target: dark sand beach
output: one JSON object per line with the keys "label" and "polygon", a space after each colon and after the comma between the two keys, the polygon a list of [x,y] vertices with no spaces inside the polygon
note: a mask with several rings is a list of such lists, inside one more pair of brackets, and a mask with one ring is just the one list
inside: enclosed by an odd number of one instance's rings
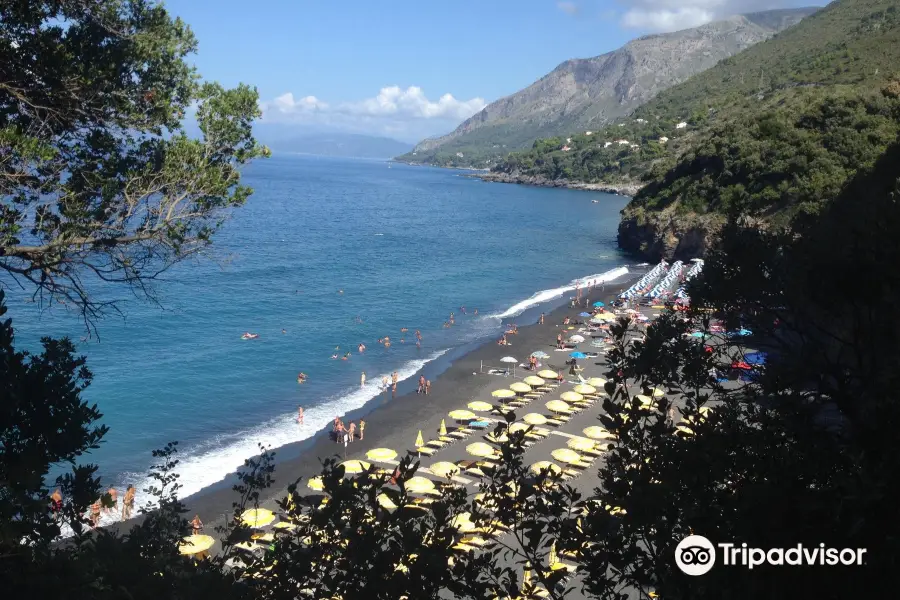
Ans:
{"label": "dark sand beach", "polygon": [[[263,492],[261,505],[275,509],[273,498],[283,498],[287,486],[299,478],[304,482],[321,473],[321,458],[364,458],[367,450],[384,447],[396,450],[401,458],[414,448],[419,429],[427,440],[436,438],[442,419],[447,419],[447,427],[454,425],[447,416],[449,411],[464,408],[473,400],[491,401],[491,391],[505,387],[532,373],[517,367],[509,377],[488,374],[488,369],[508,367],[499,360],[507,355],[517,358],[521,364],[527,364],[528,355],[541,349],[551,356],[542,361],[542,368],[562,369],[569,352],[555,352],[555,341],[566,315],[574,319],[584,308],[573,308],[567,303],[546,313],[544,325],[536,323],[522,325],[522,320],[510,319],[518,324],[518,334],[508,336],[509,346],[503,346],[491,340],[453,361],[447,369],[431,380],[431,393],[424,395],[416,394],[415,387],[420,373],[401,383],[396,394],[389,391],[372,400],[364,408],[349,415],[340,415],[346,424],[363,418],[366,423],[365,438],[349,444],[345,454],[343,445],[335,443],[327,430],[312,438],[277,449],[275,483],[272,488]],[[229,477],[226,481],[185,499],[191,516],[199,514],[209,533],[232,515],[232,504],[238,497],[231,488],[235,477]],[[620,281],[585,292],[591,303],[598,300],[608,303],[637,278],[641,273],[630,273]],[[465,457],[455,455],[465,444],[456,444],[454,448],[443,450],[433,458],[422,457],[423,466],[442,460],[458,460]],[[586,360],[584,377],[601,375],[603,369]],[[300,489],[312,493],[302,482]],[[588,418],[581,414],[574,419]],[[597,424],[594,415],[590,424]],[[537,320],[538,312],[532,319]]]}

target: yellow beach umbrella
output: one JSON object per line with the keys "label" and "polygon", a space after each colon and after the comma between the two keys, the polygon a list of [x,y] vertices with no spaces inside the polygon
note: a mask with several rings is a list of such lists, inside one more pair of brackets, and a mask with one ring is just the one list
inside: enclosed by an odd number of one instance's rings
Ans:
{"label": "yellow beach umbrella", "polygon": [[242,522],[243,523],[250,527],[263,527],[271,523],[275,520],[275,516],[273,512],[267,509],[260,508],[246,510],[240,517]]}
{"label": "yellow beach umbrella", "polygon": [[272,527],[279,530],[292,531],[298,528],[296,524],[284,521],[282,521],[276,524]]}
{"label": "yellow beach umbrella", "polygon": [[468,404],[468,408],[474,411],[483,411],[481,412],[489,411],[493,409],[492,405],[486,402],[482,401],[473,401]]}
{"label": "yellow beach umbrella", "polygon": [[548,565],[552,566],[559,562],[556,550],[555,540],[551,545],[550,551],[548,555]]}
{"label": "yellow beach umbrella", "polygon": [[435,463],[428,468],[433,473],[441,477],[451,477],[459,472],[460,468],[452,462],[443,461]]}
{"label": "yellow beach umbrella", "polygon": [[526,393],[531,391],[531,386],[526,383],[522,381],[518,381],[508,387],[513,391],[522,394]]}
{"label": "yellow beach umbrella", "polygon": [[573,388],[574,391],[581,394],[593,394],[597,392],[596,388],[590,385],[584,384],[579,384]]}
{"label": "yellow beach umbrella", "polygon": [[469,410],[461,409],[451,411],[448,415],[449,417],[455,420],[460,421],[476,419],[479,417]]}
{"label": "yellow beach umbrella", "polygon": [[661,397],[665,395],[665,391],[660,388],[653,388],[651,391],[652,396],[655,397]]}
{"label": "yellow beach umbrella", "polygon": [[473,531],[476,529],[476,525],[471,520],[471,513],[466,512],[455,516],[451,522],[451,525],[459,531],[464,533]]}
{"label": "yellow beach umbrella", "polygon": [[507,442],[509,438],[506,432],[501,432],[499,435],[493,432],[491,432],[485,436],[489,441],[500,444]]}
{"label": "yellow beach umbrella", "polygon": [[523,418],[524,422],[530,425],[542,425],[547,423],[547,419],[544,415],[537,413],[527,413]]}
{"label": "yellow beach umbrella", "polygon": [[527,384],[531,386],[535,386],[535,387],[543,385],[546,383],[544,379],[540,377],[534,375],[525,377],[523,381]]}
{"label": "yellow beach umbrella", "polygon": [[488,444],[483,442],[477,442],[468,445],[466,449],[471,454],[477,457],[488,457],[494,455],[494,448]]}
{"label": "yellow beach umbrella", "polygon": [[588,384],[599,388],[605,386],[608,380],[598,377],[592,377],[587,380]]}
{"label": "yellow beach umbrella", "polygon": [[583,429],[583,434],[592,439],[602,440],[607,439],[615,439],[616,436],[604,428],[599,426],[590,426]]}
{"label": "yellow beach umbrella", "polygon": [[586,438],[580,437],[576,437],[574,438],[570,438],[567,443],[567,446],[575,450],[582,451],[592,450],[595,446],[595,443],[591,440]]}
{"label": "yellow beach umbrella", "polygon": [[645,395],[635,395],[633,400],[637,401],[640,405],[647,405],[651,403],[652,403],[652,399],[649,397]]}
{"label": "yellow beach umbrella", "polygon": [[317,476],[310,479],[307,484],[307,487],[316,491],[322,491],[324,488],[323,480],[321,476]]}
{"label": "yellow beach umbrella", "polygon": [[546,406],[550,411],[564,413],[571,412],[570,406],[565,402],[561,400],[552,400],[548,402],[547,401]]}
{"label": "yellow beach umbrella", "polygon": [[376,499],[379,505],[384,508],[388,510],[393,510],[397,508],[397,505],[384,493],[380,493]]}
{"label": "yellow beach umbrella", "polygon": [[491,393],[493,397],[502,399],[514,397],[516,393],[509,389],[498,389]]}
{"label": "yellow beach umbrella", "polygon": [[191,535],[183,538],[182,542],[179,545],[179,552],[184,555],[191,555],[207,551],[214,545],[215,541],[213,537],[206,535]]}
{"label": "yellow beach umbrella", "polygon": [[[525,423],[518,422],[512,424],[508,427],[508,431],[512,433],[512,432],[525,431],[529,428],[529,424]],[[537,415],[542,417],[544,415]]]}
{"label": "yellow beach umbrella", "polygon": [[405,482],[405,488],[409,491],[416,493],[427,493],[436,489],[433,481],[427,478],[420,476],[414,476]]}
{"label": "yellow beach umbrella", "polygon": [[375,448],[367,452],[366,455],[368,459],[376,461],[386,461],[395,459],[399,453],[389,448]]}
{"label": "yellow beach umbrella", "polygon": [[547,461],[538,461],[530,466],[530,470],[535,474],[539,474],[543,471],[549,471],[554,474],[558,474],[561,472],[561,468],[553,462]]}
{"label": "yellow beach umbrella", "polygon": [[577,463],[581,460],[581,456],[576,452],[568,448],[560,448],[551,452],[551,456],[556,460],[566,463]]}
{"label": "yellow beach umbrella", "polygon": [[538,376],[542,377],[542,378],[554,380],[557,379],[558,375],[556,372],[548,369],[538,371]]}
{"label": "yellow beach umbrella", "polygon": [[345,474],[356,474],[361,473],[365,471],[371,467],[370,463],[360,460],[348,460],[340,463],[345,469]]}
{"label": "yellow beach umbrella", "polygon": [[418,447],[424,446],[424,441],[422,433],[421,429],[420,431],[419,429],[415,444],[417,448]]}
{"label": "yellow beach umbrella", "polygon": [[440,425],[439,432],[440,436],[446,436],[447,434],[447,430],[446,426],[445,421],[443,418]]}
{"label": "yellow beach umbrella", "polygon": [[595,319],[609,322],[610,321],[615,321],[618,317],[613,313],[600,313],[593,318]]}
{"label": "yellow beach umbrella", "polygon": [[561,394],[560,398],[565,401],[570,402],[579,402],[583,400],[583,396],[580,393],[572,391],[568,391]]}
{"label": "yellow beach umbrella", "polygon": [[683,425],[677,425],[676,430],[684,434],[685,435],[694,435],[694,431],[689,428]]}

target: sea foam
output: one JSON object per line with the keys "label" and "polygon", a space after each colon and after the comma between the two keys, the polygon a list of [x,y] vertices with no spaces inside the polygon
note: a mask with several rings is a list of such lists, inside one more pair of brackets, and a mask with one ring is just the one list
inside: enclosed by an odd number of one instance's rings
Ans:
{"label": "sea foam", "polygon": [[540,304],[559,297],[566,293],[575,290],[577,286],[582,288],[593,285],[598,285],[616,280],[629,272],[627,267],[621,266],[599,274],[595,274],[573,280],[565,286],[539,291],[527,299],[515,304],[502,313],[488,315],[489,318],[502,319],[519,315],[530,307]]}

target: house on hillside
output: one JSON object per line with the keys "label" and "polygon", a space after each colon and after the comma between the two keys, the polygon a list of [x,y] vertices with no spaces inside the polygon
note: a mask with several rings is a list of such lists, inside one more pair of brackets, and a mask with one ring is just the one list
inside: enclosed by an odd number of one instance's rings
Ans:
{"label": "house on hillside", "polygon": [[568,145],[564,145],[561,149],[562,151],[567,152],[571,150],[571,149]]}
{"label": "house on hillside", "polygon": [[665,144],[669,139],[668,137],[662,136],[658,140],[660,144]]}
{"label": "house on hillside", "polygon": [[464,156],[462,152],[457,152],[456,155],[457,157],[461,158],[465,157]]}
{"label": "house on hillside", "polygon": [[566,138],[566,142],[569,143],[571,143],[572,139],[571,141],[571,138]]}
{"label": "house on hillside", "polygon": [[616,142],[620,145],[627,145],[631,143],[627,140],[623,139],[616,140]]}
{"label": "house on hillside", "polygon": [[676,129],[682,129],[687,127],[687,123],[685,122],[681,122],[676,125]]}
{"label": "house on hillside", "polygon": [[586,131],[585,134],[585,136],[591,136],[593,132],[591,131]]}
{"label": "house on hillside", "polygon": [[606,143],[605,141],[603,148],[607,148],[613,144],[613,142],[611,142],[607,141]]}
{"label": "house on hillside", "polygon": [[620,122],[619,127],[623,127],[626,125],[623,123],[621,123]]}
{"label": "house on hillside", "polygon": [[631,144],[630,147],[633,151],[634,150],[639,148],[639,145],[637,144]]}
{"label": "house on hillside", "polygon": [[647,122],[645,119],[639,118],[634,122],[641,124],[643,124]]}

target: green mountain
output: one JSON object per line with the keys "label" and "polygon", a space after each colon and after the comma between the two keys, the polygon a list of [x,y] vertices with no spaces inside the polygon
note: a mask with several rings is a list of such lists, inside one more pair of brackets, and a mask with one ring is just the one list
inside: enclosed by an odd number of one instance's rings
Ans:
{"label": "green mountain", "polygon": [[573,131],[597,129],[614,119],[627,114],[662,91],[714,65],[721,60],[757,43],[796,23],[817,9],[805,8],[773,11],[733,17],[678,32],[641,37],[612,52],[592,58],[568,60],[528,87],[492,103],[447,135],[422,141],[409,153],[397,158],[402,161],[447,166],[488,166],[511,151],[530,147],[534,140]]}
{"label": "green mountain", "polygon": [[762,226],[781,225],[802,214],[812,214],[837,194],[850,176],[869,168],[900,131],[900,9],[896,0],[844,0],[835,2],[791,28],[658,95],[625,121],[585,136],[537,141],[530,151],[510,156],[491,176],[505,180],[544,179],[554,181],[604,182],[610,185],[637,184],[642,187],[624,211],[618,240],[623,248],[654,259],[663,256],[692,256],[704,252],[708,240],[730,213]]}

